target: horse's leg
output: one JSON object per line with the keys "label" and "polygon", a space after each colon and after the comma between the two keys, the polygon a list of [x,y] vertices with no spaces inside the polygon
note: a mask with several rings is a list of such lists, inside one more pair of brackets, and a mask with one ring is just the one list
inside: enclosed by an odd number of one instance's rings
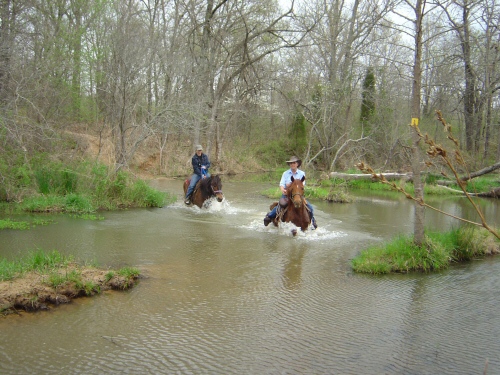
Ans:
{"label": "horse's leg", "polygon": [[195,187],[192,194],[192,202],[198,206],[200,208],[202,208],[206,198],[201,185],[202,181],[201,179],[200,179],[195,186]]}
{"label": "horse's leg", "polygon": [[307,230],[311,222],[310,214],[308,210],[306,209],[305,208],[302,212],[302,223],[301,230],[303,231]]}
{"label": "horse's leg", "polygon": [[195,190],[191,198],[192,203],[199,207],[200,208],[202,208],[203,200],[200,194],[200,190],[195,188]]}
{"label": "horse's leg", "polygon": [[[296,213],[293,207],[289,206],[283,217],[283,221],[285,222],[289,222],[293,224],[298,227],[300,226],[297,221],[297,218]],[[293,228],[292,230],[291,228],[291,232],[294,237],[297,235],[297,228]]]}

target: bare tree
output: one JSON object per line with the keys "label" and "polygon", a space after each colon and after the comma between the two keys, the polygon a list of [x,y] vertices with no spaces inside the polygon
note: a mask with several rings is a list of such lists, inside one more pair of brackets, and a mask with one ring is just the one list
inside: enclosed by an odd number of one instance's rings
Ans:
{"label": "bare tree", "polygon": [[492,120],[491,108],[493,94],[499,90],[500,76],[497,67],[500,56],[498,49],[498,42],[500,38],[500,31],[498,27],[498,20],[500,16],[500,10],[496,1],[480,2],[468,0],[460,1],[443,1],[439,3],[460,45],[464,74],[463,109],[465,125],[465,149],[472,154],[478,154],[483,138],[485,147],[484,152],[487,156],[490,139],[490,124]]}
{"label": "bare tree", "polygon": [[415,13],[415,34],[414,38],[415,42],[415,52],[413,72],[412,101],[412,126],[414,127],[413,142],[413,156],[412,161],[413,181],[415,194],[414,239],[415,244],[419,245],[423,244],[425,240],[424,227],[424,206],[422,205],[424,196],[423,187],[423,183],[421,177],[422,163],[423,163],[420,146],[421,139],[417,131],[420,118],[421,92],[421,69],[422,47],[422,30],[424,11],[426,0],[417,0],[413,9]]}
{"label": "bare tree", "polygon": [[[199,97],[198,101],[206,107],[201,108],[203,114],[204,124],[200,124],[200,128],[205,127],[215,142],[215,164],[221,159],[222,147],[222,134],[220,126],[220,112],[227,100],[235,100],[234,93],[238,91],[237,87],[258,84],[259,69],[257,67],[266,57],[282,49],[291,48],[298,46],[311,27],[300,29],[291,27],[294,16],[293,7],[281,14],[276,2],[259,0],[247,1],[227,1],[223,0],[215,4],[213,0],[208,0],[205,5],[203,23],[199,25],[201,29],[201,37],[198,42],[195,38],[194,43],[200,43],[198,48],[193,47],[194,52],[199,51],[199,55],[194,53],[195,69],[197,73]],[[208,151],[211,147],[212,140],[209,136],[207,144]],[[198,134],[196,130],[194,136],[195,141]]]}

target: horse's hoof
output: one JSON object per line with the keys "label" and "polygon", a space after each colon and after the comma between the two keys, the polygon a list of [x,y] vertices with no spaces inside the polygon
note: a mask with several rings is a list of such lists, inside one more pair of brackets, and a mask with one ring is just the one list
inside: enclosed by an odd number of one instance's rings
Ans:
{"label": "horse's hoof", "polygon": [[292,229],[291,231],[293,236],[296,236],[297,234],[297,230],[296,229]]}

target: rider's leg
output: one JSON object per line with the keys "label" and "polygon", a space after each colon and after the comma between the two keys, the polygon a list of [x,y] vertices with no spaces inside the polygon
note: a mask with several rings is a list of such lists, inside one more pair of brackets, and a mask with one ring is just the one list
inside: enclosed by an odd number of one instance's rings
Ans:
{"label": "rider's leg", "polygon": [[[264,225],[266,226],[270,225],[268,224],[275,219],[277,214],[278,205],[277,205],[267,214],[266,215],[264,219]],[[282,195],[282,199],[284,197],[286,197],[286,195]]]}
{"label": "rider's leg", "polygon": [[185,201],[185,203],[189,204],[191,195],[197,183],[200,179],[200,176],[196,174],[193,174],[191,178],[190,184],[186,192]]}
{"label": "rider's leg", "polygon": [[315,229],[317,228],[317,224],[315,219],[314,217],[314,213],[312,205],[310,203],[306,202],[306,205],[309,211],[309,215],[311,220],[311,223]]}
{"label": "rider's leg", "polygon": [[277,205],[265,216],[264,221],[264,225],[267,226],[276,218],[277,213],[277,209],[278,205]]}

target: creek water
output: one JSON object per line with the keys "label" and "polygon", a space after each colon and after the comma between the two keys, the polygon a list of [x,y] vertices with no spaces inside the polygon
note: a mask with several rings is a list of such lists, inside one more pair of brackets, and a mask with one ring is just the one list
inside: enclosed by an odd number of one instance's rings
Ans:
{"label": "creek water", "polygon": [[[223,180],[224,201],[202,210],[182,204],[182,180],[156,180],[151,183],[157,188],[178,195],[178,202],[160,209],[138,209],[103,213],[104,220],[90,221],[62,215],[47,216],[55,223],[25,231],[0,231],[0,256],[10,259],[33,249],[56,250],[79,259],[115,269],[124,266],[137,267],[144,277],[129,291],[104,293],[92,298],[82,298],[47,311],[0,318],[0,374],[461,374],[500,374],[500,257],[491,257],[453,266],[446,271],[429,274],[404,274],[377,276],[352,273],[349,260],[367,246],[389,239],[398,234],[411,233],[413,228],[413,203],[398,194],[358,194],[354,203],[342,204],[312,201],[319,228],[292,237],[289,226],[264,228],[262,221],[271,200],[259,194],[271,184],[232,182]],[[465,198],[449,197],[429,201],[442,210],[471,219],[478,220]],[[436,230],[447,230],[460,224],[456,220],[426,209],[426,226]],[[479,201],[490,224],[499,225],[499,202],[484,199]]]}

